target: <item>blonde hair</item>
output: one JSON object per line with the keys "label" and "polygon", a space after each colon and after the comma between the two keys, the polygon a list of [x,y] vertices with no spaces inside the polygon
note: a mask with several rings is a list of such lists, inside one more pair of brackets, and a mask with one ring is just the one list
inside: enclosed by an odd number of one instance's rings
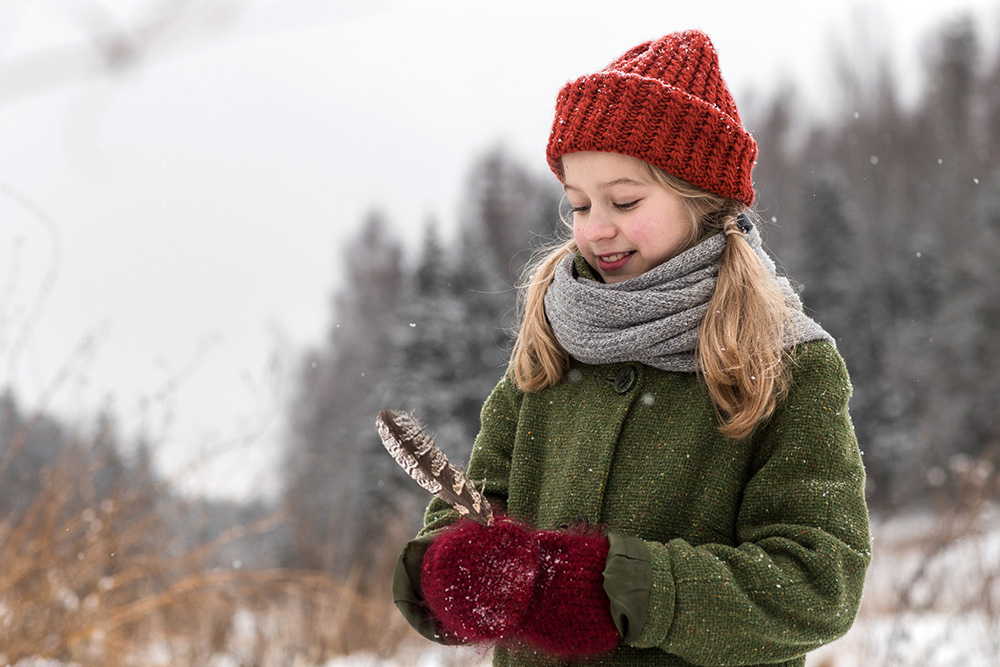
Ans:
{"label": "blonde hair", "polygon": [[[787,388],[783,351],[783,332],[788,315],[785,303],[776,281],[741,234],[727,234],[716,287],[699,330],[696,352],[698,367],[720,419],[722,434],[733,439],[742,439],[770,417]],[[525,272],[519,299],[520,329],[512,351],[511,370],[518,385],[524,391],[537,391],[560,383],[569,369],[570,357],[556,339],[544,311],[544,297],[559,264],[566,256],[577,253],[577,244],[571,239],[543,250]],[[740,203],[701,189],[646,163],[651,180],[681,197],[691,223],[685,250],[709,235],[732,227],[743,208]]]}

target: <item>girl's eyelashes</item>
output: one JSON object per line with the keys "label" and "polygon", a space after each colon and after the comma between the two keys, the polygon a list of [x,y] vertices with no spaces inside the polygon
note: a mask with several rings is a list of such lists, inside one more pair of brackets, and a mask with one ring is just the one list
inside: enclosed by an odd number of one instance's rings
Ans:
{"label": "girl's eyelashes", "polygon": [[[628,211],[638,205],[641,200],[632,201],[621,203],[613,203],[614,208],[621,211]],[[571,206],[571,213],[580,214],[588,212],[591,206],[589,205]]]}

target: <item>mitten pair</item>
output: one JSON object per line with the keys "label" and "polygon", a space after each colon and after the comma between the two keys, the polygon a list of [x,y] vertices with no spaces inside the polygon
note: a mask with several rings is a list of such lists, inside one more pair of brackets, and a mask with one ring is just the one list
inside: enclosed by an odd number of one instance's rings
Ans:
{"label": "mitten pair", "polygon": [[595,532],[537,531],[509,519],[499,519],[493,526],[487,527],[468,520],[462,520],[433,541],[423,558],[421,578],[424,599],[448,638],[470,643],[489,641],[521,642],[555,656],[580,657],[611,651],[618,643],[619,635],[611,616],[610,603],[603,587],[603,571],[608,553],[608,540]]}

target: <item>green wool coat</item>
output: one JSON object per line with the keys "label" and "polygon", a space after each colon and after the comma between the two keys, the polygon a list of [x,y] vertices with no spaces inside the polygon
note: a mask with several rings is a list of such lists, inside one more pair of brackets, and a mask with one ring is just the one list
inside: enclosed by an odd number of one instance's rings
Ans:
{"label": "green wool coat", "polygon": [[[723,438],[705,384],[696,374],[663,371],[634,363],[591,365],[574,363],[565,381],[541,392],[523,393],[509,376],[502,380],[485,403],[468,470],[471,478],[512,515],[544,529],[565,526],[581,515],[607,532],[611,543],[604,583],[623,642],[612,654],[590,662],[602,665],[804,665],[807,652],[846,633],[856,615],[870,555],[869,523],[864,496],[865,473],[847,407],[852,388],[843,361],[831,343],[809,342],[789,353],[792,387],[774,416],[743,442]],[[455,512],[436,499],[428,506],[423,533],[403,550],[394,583],[394,599],[406,617],[423,635],[434,638],[433,623],[420,603],[419,560],[436,531],[455,520]],[[560,665],[535,652],[499,647],[494,652],[494,665]]]}

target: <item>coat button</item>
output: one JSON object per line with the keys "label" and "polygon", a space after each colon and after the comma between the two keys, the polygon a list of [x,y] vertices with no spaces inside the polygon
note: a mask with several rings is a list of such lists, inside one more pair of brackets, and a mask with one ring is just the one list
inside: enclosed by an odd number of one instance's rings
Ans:
{"label": "coat button", "polygon": [[634,367],[630,366],[622,370],[618,375],[614,382],[614,390],[621,395],[627,393],[633,389],[637,381],[638,375],[637,371]]}

